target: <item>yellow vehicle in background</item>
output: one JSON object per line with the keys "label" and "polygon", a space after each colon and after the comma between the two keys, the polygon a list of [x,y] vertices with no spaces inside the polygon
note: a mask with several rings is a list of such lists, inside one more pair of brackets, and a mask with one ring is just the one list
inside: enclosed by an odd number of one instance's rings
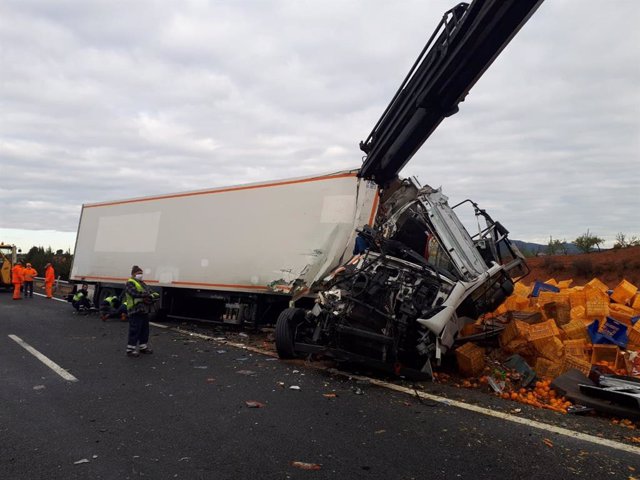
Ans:
{"label": "yellow vehicle in background", "polygon": [[12,288],[11,270],[17,259],[17,255],[18,251],[15,245],[0,243],[0,288]]}

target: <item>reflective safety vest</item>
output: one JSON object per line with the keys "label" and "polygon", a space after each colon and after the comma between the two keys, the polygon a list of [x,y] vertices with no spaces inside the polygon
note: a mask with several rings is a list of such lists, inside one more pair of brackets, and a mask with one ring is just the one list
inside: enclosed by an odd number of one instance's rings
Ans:
{"label": "reflective safety vest", "polygon": [[111,296],[107,297],[103,300],[106,302],[112,307],[114,307],[113,301],[114,302],[118,297],[116,296]]}
{"label": "reflective safety vest", "polygon": [[[125,304],[130,312],[136,304],[143,302],[143,297],[135,298],[130,295],[125,291]],[[145,290],[143,286],[136,280],[130,277],[127,282],[133,283],[135,287],[138,292],[144,292]]]}
{"label": "reflective safety vest", "polygon": [[76,302],[80,301],[85,295],[85,292],[81,290],[80,290],[73,296],[72,300],[75,302]]}

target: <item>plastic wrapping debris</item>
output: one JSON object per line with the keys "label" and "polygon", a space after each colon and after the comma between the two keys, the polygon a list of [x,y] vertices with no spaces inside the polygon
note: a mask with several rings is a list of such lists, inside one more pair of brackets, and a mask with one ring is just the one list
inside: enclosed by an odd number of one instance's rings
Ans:
{"label": "plastic wrapping debris", "polygon": [[289,389],[298,391],[301,390],[301,387],[296,385],[291,385],[289,388]]}
{"label": "plastic wrapping debris", "polygon": [[500,381],[495,379],[494,377],[488,377],[487,383],[488,381],[488,383],[494,391],[495,392],[500,394],[504,391],[506,384],[504,381]]}
{"label": "plastic wrapping debris", "polygon": [[78,465],[91,462],[88,460],[90,459],[84,458],[80,460],[74,462],[74,465]]}
{"label": "plastic wrapping debris", "polygon": [[249,408],[261,408],[265,407],[265,404],[262,403],[257,401],[251,400],[249,401],[245,401],[246,406]]}

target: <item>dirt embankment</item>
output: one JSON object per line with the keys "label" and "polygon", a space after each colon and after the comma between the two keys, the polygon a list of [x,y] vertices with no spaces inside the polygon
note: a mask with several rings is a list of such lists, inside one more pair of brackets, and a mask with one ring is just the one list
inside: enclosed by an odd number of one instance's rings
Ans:
{"label": "dirt embankment", "polygon": [[640,287],[640,246],[584,254],[544,256],[527,259],[531,273],[524,279],[524,283],[529,284],[537,280],[543,281],[553,278],[557,280],[564,280],[573,279],[573,285],[583,285],[595,277],[599,279],[613,289],[620,281],[624,279]]}

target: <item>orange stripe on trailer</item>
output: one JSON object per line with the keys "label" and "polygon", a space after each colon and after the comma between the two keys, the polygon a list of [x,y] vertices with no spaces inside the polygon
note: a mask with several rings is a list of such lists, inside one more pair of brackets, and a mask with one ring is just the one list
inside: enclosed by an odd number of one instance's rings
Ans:
{"label": "orange stripe on trailer", "polygon": [[[130,277],[116,277],[94,276],[82,276],[80,277],[74,277],[73,280],[83,281],[88,280],[102,280],[117,281],[126,282]],[[145,283],[160,283],[156,280],[144,280]]]}
{"label": "orange stripe on trailer", "polygon": [[[220,284],[197,282],[176,281],[169,284],[170,285],[182,285],[203,286],[223,288],[230,288],[248,290],[252,290],[271,291],[268,287],[264,286],[254,285],[228,284]],[[125,282],[129,278],[119,277],[86,276],[81,277],[77,280],[101,280],[120,281]],[[160,283],[158,280],[144,280],[145,283]]]}
{"label": "orange stripe on trailer", "polygon": [[84,205],[84,208],[90,208],[141,202],[166,199],[179,198],[239,191],[281,186],[298,184],[335,179],[355,177],[357,174],[355,172],[336,175],[329,175],[327,176],[276,182],[265,184],[240,186],[193,192],[189,192],[156,196],[143,198]]}

